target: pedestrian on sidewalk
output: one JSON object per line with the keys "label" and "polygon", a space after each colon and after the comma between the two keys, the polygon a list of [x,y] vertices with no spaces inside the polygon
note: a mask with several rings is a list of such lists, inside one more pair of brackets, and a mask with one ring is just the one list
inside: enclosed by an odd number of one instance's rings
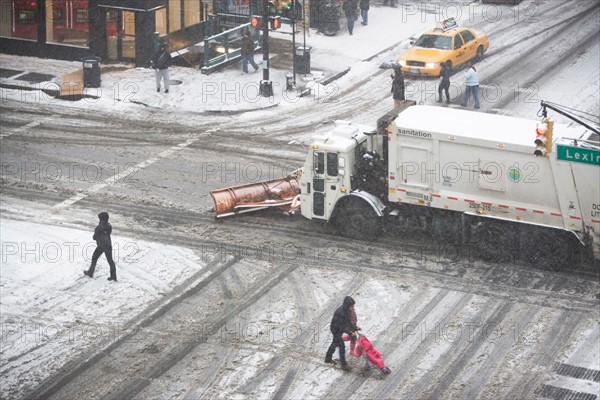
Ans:
{"label": "pedestrian on sidewalk", "polygon": [[357,4],[357,0],[344,0],[343,5],[343,9],[347,19],[347,25],[349,34],[352,35],[353,31],[354,23],[357,18],[357,10],[358,6]]}
{"label": "pedestrian on sidewalk", "polygon": [[339,349],[341,368],[346,371],[350,370],[345,357],[345,348],[343,334],[345,333],[351,336],[356,336],[357,327],[351,322],[351,313],[355,303],[354,299],[350,296],[346,296],[343,301],[342,305],[336,309],[332,318],[330,326],[330,330],[333,336],[332,342],[327,351],[325,359],[325,363],[336,364],[332,357],[336,349]]}
{"label": "pedestrian on sidewalk", "polygon": [[466,86],[465,93],[462,104],[463,107],[466,107],[471,93],[473,93],[473,96],[475,105],[475,109],[480,109],[480,104],[478,92],[479,86],[478,75],[473,62],[465,73],[465,80]]}
{"label": "pedestrian on sidewalk", "polygon": [[438,103],[443,102],[442,91],[444,91],[446,96],[446,103],[450,103],[449,86],[450,88],[450,77],[453,72],[451,66],[451,62],[448,60],[441,64],[440,79],[438,90]]}
{"label": "pedestrian on sidewalk", "polygon": [[362,25],[364,26],[368,25],[368,12],[370,8],[370,0],[359,0],[359,5],[362,21]]}
{"label": "pedestrian on sidewalk", "polygon": [[161,79],[163,80],[165,88],[165,93],[169,93],[170,82],[169,79],[169,68],[171,61],[171,56],[166,43],[161,43],[158,52],[156,52],[154,57],[151,63],[153,68],[155,69],[155,76],[156,80],[157,92],[160,92],[161,88]]}
{"label": "pedestrian on sidewalk", "polygon": [[242,63],[242,74],[248,74],[248,62],[252,65],[255,71],[259,70],[258,69],[258,65],[255,63],[254,58],[255,45],[254,40],[251,35],[250,30],[246,29],[243,36],[242,41],[241,47]]}
{"label": "pedestrian on sidewalk", "polygon": [[83,273],[92,279],[95,270],[96,264],[100,256],[104,253],[110,268],[110,274],[109,281],[117,281],[116,267],[112,257],[112,243],[111,239],[112,227],[108,221],[109,219],[109,214],[105,212],[98,213],[99,223],[94,232],[93,238],[96,242],[97,246],[92,256],[90,268]]}
{"label": "pedestrian on sidewalk", "polygon": [[392,74],[392,84],[391,91],[393,94],[394,104],[394,108],[401,107],[401,101],[405,100],[405,88],[404,77],[400,67],[397,65],[393,65],[394,74]]}

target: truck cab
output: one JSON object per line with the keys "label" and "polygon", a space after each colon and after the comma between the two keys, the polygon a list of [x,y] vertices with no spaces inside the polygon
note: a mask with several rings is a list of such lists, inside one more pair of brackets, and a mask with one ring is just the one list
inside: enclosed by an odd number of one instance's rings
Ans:
{"label": "truck cab", "polygon": [[330,131],[315,137],[307,156],[302,175],[299,182],[300,188],[301,213],[306,218],[333,222],[341,231],[353,237],[352,232],[371,236],[370,230],[376,230],[372,223],[384,215],[385,206],[384,201],[387,190],[386,172],[388,163],[380,156],[384,138],[376,135],[376,130],[371,127],[355,124],[348,121],[336,121],[336,126]]}
{"label": "truck cab", "polygon": [[322,135],[316,136],[308,152],[300,182],[301,214],[308,219],[318,219],[329,221],[337,200],[350,192],[352,170],[355,163],[354,154],[355,147],[366,141],[367,137],[359,128],[346,121],[336,121],[336,126],[333,130]]}

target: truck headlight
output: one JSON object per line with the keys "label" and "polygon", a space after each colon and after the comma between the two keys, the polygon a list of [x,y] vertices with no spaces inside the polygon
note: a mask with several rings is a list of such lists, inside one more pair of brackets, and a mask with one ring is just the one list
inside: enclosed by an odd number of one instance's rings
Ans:
{"label": "truck headlight", "polygon": [[426,67],[431,68],[435,68],[438,64],[433,62],[429,62],[431,63],[426,63]]}
{"label": "truck headlight", "polygon": [[402,67],[405,67],[406,65],[406,61],[404,60],[398,60],[398,64]]}

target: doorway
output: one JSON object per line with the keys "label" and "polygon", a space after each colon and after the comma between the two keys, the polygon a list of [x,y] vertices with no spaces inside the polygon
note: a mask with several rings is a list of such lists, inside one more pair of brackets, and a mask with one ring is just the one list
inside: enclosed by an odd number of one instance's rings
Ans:
{"label": "doorway", "polygon": [[112,9],[106,9],[106,36],[107,50],[106,55],[109,60],[135,62],[135,12],[131,11]]}

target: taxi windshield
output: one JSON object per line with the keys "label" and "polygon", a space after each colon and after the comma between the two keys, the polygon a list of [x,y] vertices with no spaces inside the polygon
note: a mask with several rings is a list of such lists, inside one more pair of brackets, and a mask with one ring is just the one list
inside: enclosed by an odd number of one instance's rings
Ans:
{"label": "taxi windshield", "polygon": [[451,37],[447,36],[436,35],[428,34],[423,35],[416,41],[415,46],[426,48],[432,48],[444,50],[448,50],[451,49]]}

